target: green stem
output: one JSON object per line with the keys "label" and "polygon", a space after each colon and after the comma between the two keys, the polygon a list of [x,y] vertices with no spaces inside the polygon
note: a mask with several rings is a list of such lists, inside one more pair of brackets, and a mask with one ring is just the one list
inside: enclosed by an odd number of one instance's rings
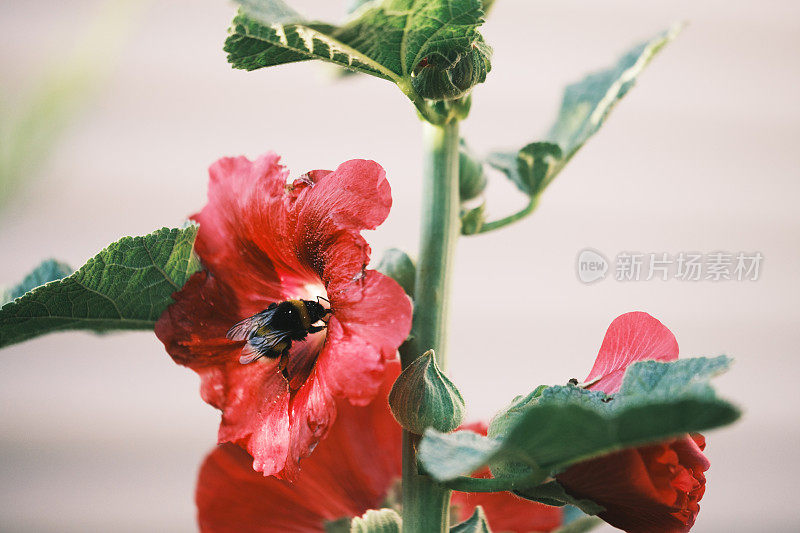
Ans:
{"label": "green stem", "polygon": [[442,125],[447,121],[447,117],[436,113],[426,100],[423,98],[413,89],[410,77],[405,77],[396,82],[398,87],[411,101],[417,110],[421,118],[426,122],[430,124]]}
{"label": "green stem", "polygon": [[[428,148],[427,163],[423,192],[421,237],[415,284],[415,307],[412,339],[400,353],[404,369],[427,349],[435,349],[437,362],[442,370],[446,369],[446,339],[451,270],[456,242],[460,232],[460,205],[458,181],[458,145],[459,141],[458,122],[454,120],[442,126],[425,124],[425,137]],[[418,470],[415,449],[420,437],[404,431],[403,440],[403,533],[428,533],[449,531],[449,508],[450,490],[438,484]]]}
{"label": "green stem", "polygon": [[477,233],[484,233],[498,229],[511,224],[530,215],[535,210],[538,205],[538,196],[530,197],[528,205],[523,209],[509,216],[491,222],[485,223]]}

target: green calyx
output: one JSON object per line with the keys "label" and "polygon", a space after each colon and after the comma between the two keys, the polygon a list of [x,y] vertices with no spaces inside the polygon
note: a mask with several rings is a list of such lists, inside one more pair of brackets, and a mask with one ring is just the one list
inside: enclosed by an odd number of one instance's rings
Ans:
{"label": "green calyx", "polygon": [[441,371],[436,363],[434,351],[429,350],[408,366],[395,381],[389,396],[389,402],[393,415],[403,428],[412,433],[420,435],[428,428],[433,428],[440,432],[445,433],[452,431],[461,425],[464,417],[465,406],[463,398],[457,388]]}

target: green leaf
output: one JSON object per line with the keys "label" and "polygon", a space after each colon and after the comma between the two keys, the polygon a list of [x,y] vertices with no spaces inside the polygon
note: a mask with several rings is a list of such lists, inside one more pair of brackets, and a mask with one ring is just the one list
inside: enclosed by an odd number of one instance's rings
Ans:
{"label": "green leaf", "polygon": [[440,481],[447,481],[472,472],[485,465],[490,458],[503,451],[503,441],[483,436],[469,430],[462,430],[447,434],[440,433],[434,430],[427,430],[418,448],[418,457],[423,467],[431,476]]}
{"label": "green leaf", "polygon": [[182,229],[161,229],[144,237],[126,237],[112,244],[89,261],[72,275],[36,288],[0,308],[0,348],[51,332],[75,329],[91,330],[97,332],[126,329],[152,329],[157,319],[172,301],[171,294],[179,289],[200,266],[193,252],[193,245],[198,227],[193,225]]}
{"label": "green leaf", "polygon": [[477,506],[470,518],[450,528],[450,533],[493,533],[489,525],[484,511],[481,506]]}
{"label": "green leaf", "polygon": [[491,154],[487,160],[489,164],[502,171],[526,194],[537,195],[546,188],[585,142],[598,131],[615,105],[632,88],[640,74],[658,52],[680,32],[682,26],[677,25],[627,51],[615,64],[608,68],[589,75],[565,89],[560,110],[557,118],[543,141],[529,144],[517,152]]}
{"label": "green leaf", "polygon": [[236,68],[248,70],[312,59],[322,60],[395,82],[413,101],[419,97],[437,100],[457,98],[466,94],[474,85],[483,81],[490,68],[489,56],[491,52],[476,29],[484,22],[480,0],[388,0],[366,4],[356,11],[353,19],[340,26],[306,20],[280,0],[238,0],[242,7],[234,20],[224,47],[230,63]]}
{"label": "green leaf", "polygon": [[444,435],[429,428],[420,444],[418,454],[424,469],[439,481],[447,481],[469,473],[486,464],[490,466],[494,477],[518,481],[527,475],[528,486],[534,486],[574,463],[622,449],[659,441],[687,433],[703,431],[731,423],[739,417],[739,411],[731,404],[717,397],[707,380],[727,369],[731,361],[726,356],[714,358],[697,358],[664,363],[653,361],[638,362],[628,368],[620,391],[612,396],[570,385],[549,387],[514,402],[511,407],[493,419],[487,437],[464,431]]}
{"label": "green leaf", "polygon": [[59,262],[54,259],[48,259],[44,261],[32,271],[18,284],[5,292],[1,299],[4,304],[23,295],[34,288],[49,282],[58,280],[72,273],[74,270],[64,263]]}
{"label": "green leaf", "polygon": [[548,178],[553,176],[552,171],[563,161],[563,152],[559,145],[548,142],[536,142],[525,146],[517,154],[497,153],[490,154],[487,159],[487,163],[496,168],[502,170],[511,181],[524,193],[530,196],[537,196],[548,183]]}
{"label": "green leaf", "polygon": [[391,509],[385,508],[378,510],[369,510],[361,517],[353,518],[350,529],[351,533],[400,533],[402,530],[402,521],[398,513]]}
{"label": "green leaf", "polygon": [[416,267],[412,259],[403,250],[393,248],[386,251],[376,269],[380,272],[394,279],[404,290],[409,296],[413,298],[415,285]]}
{"label": "green leaf", "polygon": [[560,111],[547,136],[547,140],[561,145],[567,160],[600,128],[615,105],[635,85],[637,78],[657,53],[680,33],[683,25],[677,25],[634,47],[626,53],[611,67],[589,75],[579,82],[568,86],[565,90]]}

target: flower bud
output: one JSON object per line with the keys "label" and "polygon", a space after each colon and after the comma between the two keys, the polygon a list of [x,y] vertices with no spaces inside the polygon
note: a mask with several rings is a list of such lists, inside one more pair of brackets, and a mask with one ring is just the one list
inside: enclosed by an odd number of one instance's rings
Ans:
{"label": "flower bud", "polygon": [[463,398],[457,388],[441,371],[436,363],[433,349],[428,351],[413,362],[402,372],[395,382],[389,396],[389,402],[392,413],[401,426],[412,433],[421,435],[429,426],[441,432],[450,432],[460,426],[463,420],[465,407]]}
{"label": "flower bud", "polygon": [[487,184],[482,161],[475,156],[462,138],[459,145],[459,189],[460,199],[462,202],[474,199],[483,192]]}
{"label": "flower bud", "polygon": [[353,518],[350,527],[350,533],[400,533],[402,530],[402,520],[398,513],[392,509],[386,508],[378,510],[369,510],[360,517]]}
{"label": "flower bud", "polygon": [[465,95],[477,84],[485,81],[487,73],[491,68],[490,57],[492,49],[481,40],[476,40],[467,49],[462,51],[450,50],[439,52],[433,52],[417,64],[413,72],[412,85],[415,91],[424,98],[434,100],[451,100]]}

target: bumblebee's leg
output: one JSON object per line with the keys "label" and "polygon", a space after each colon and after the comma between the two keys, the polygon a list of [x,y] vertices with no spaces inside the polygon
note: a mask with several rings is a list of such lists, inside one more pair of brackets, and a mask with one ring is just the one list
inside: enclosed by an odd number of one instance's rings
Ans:
{"label": "bumblebee's leg", "polygon": [[322,331],[327,328],[327,324],[323,326],[310,326],[308,329],[308,333],[312,333],[310,334],[316,333]]}

